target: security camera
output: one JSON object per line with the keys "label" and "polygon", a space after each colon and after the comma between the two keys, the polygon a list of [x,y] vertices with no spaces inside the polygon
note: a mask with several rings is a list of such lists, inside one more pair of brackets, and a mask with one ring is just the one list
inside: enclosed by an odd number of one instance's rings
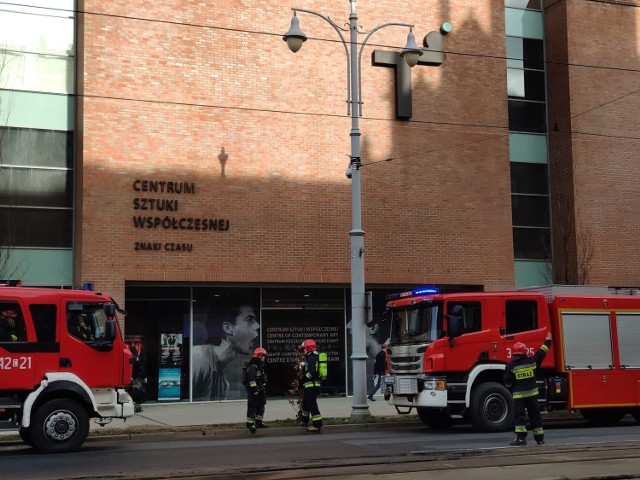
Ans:
{"label": "security camera", "polygon": [[349,165],[346,170],[345,174],[348,179],[351,179],[352,177],[352,170],[351,165]]}

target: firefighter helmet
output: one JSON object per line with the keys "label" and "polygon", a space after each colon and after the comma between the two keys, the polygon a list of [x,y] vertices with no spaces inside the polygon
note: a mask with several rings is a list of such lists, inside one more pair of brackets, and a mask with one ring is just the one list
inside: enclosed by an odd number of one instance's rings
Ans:
{"label": "firefighter helmet", "polygon": [[302,345],[306,353],[315,351],[317,347],[315,341],[311,339],[308,339],[304,341]]}
{"label": "firefighter helmet", "polygon": [[521,342],[516,342],[513,346],[513,347],[512,351],[513,355],[526,355],[527,351],[527,348],[525,344]]}
{"label": "firefighter helmet", "polygon": [[257,358],[260,359],[268,355],[267,350],[261,347],[259,347],[255,349],[253,353],[253,358]]}

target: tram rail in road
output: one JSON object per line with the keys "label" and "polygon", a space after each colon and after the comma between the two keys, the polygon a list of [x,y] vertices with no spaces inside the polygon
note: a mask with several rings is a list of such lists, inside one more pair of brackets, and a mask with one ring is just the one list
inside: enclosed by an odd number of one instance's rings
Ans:
{"label": "tram rail in road", "polygon": [[[450,452],[418,451],[386,457],[361,457],[350,460],[340,459],[317,460],[281,467],[254,465],[232,471],[200,473],[191,472],[171,478],[195,480],[340,480],[427,480],[431,479],[446,480],[458,480],[466,478],[477,480],[511,480],[515,478],[526,480],[540,479],[571,480],[627,480],[640,479],[640,442],[611,443],[577,445],[570,447],[547,446],[526,448],[522,447],[506,447],[482,449],[462,449]],[[136,475],[135,480],[149,480],[157,478]]]}

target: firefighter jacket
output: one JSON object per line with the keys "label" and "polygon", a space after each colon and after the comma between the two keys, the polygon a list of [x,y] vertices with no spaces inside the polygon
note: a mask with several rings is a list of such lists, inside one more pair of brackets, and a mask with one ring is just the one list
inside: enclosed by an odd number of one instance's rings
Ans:
{"label": "firefighter jacket", "polygon": [[319,366],[319,358],[317,352],[313,351],[308,353],[306,357],[306,361],[302,364],[300,382],[305,388],[320,387],[321,385],[321,379],[318,368]]}
{"label": "firefighter jacket", "polygon": [[511,389],[513,400],[538,395],[537,379],[536,370],[540,366],[548,351],[551,344],[551,340],[547,340],[533,356],[529,357],[525,355],[517,355],[506,367],[504,375],[504,385]]}
{"label": "firefighter jacket", "polygon": [[255,394],[266,391],[267,379],[264,367],[264,362],[256,358],[252,358],[247,365],[247,378],[246,387],[249,392]]}

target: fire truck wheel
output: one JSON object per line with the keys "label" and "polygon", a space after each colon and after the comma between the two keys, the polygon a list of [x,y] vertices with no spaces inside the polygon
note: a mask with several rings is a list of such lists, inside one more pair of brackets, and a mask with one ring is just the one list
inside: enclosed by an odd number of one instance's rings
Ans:
{"label": "fire truck wheel", "polygon": [[451,416],[447,409],[433,408],[417,408],[417,412],[420,419],[425,425],[433,429],[447,429],[453,426],[457,422]]}
{"label": "fire truck wheel", "polygon": [[595,408],[593,409],[580,409],[581,415],[590,422],[597,425],[613,425],[617,423],[628,413],[624,409],[608,408]]}
{"label": "fire truck wheel", "polygon": [[491,432],[504,431],[511,428],[513,421],[513,401],[510,392],[501,384],[494,382],[488,382],[479,385],[473,389],[471,397],[470,414],[470,418],[474,427],[482,431]]}
{"label": "fire truck wheel", "polygon": [[79,449],[88,435],[89,429],[89,419],[86,410],[78,403],[69,399],[54,399],[45,403],[37,409],[32,418],[30,429],[33,447],[40,452],[47,453],[57,453],[70,452]]}
{"label": "fire truck wheel", "polygon": [[19,434],[24,443],[29,446],[33,447],[33,442],[31,436],[31,432],[28,428],[21,427],[19,430]]}
{"label": "fire truck wheel", "polygon": [[631,413],[633,417],[636,421],[636,422],[640,423],[640,410],[637,409],[631,412]]}

